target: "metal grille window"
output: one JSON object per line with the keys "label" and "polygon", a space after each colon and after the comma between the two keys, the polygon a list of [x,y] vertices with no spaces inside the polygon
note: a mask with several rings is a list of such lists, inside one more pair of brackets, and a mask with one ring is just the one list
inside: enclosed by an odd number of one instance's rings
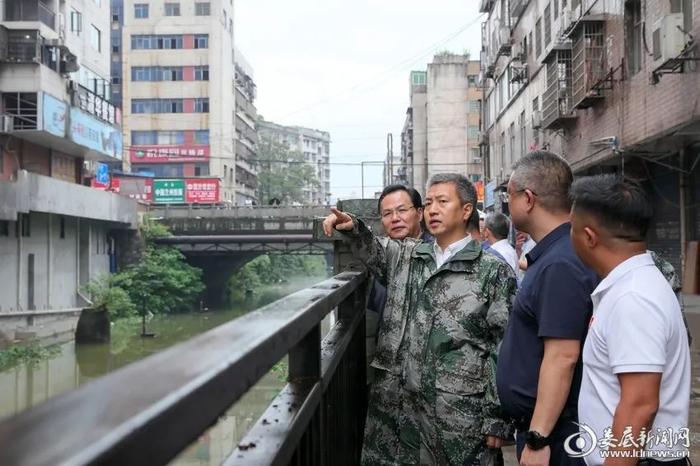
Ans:
{"label": "metal grille window", "polygon": [[606,64],[604,22],[600,21],[592,22],[584,22],[574,31],[573,38],[572,62],[573,92],[573,104],[580,108],[589,107],[596,100],[602,97],[602,92],[601,88],[595,88],[606,75]]}
{"label": "metal grille window", "polygon": [[195,15],[198,16],[209,16],[210,14],[210,3],[208,2],[199,2],[195,3]]}
{"label": "metal grille window", "polygon": [[544,44],[546,48],[551,42],[552,35],[551,32],[551,5],[549,4],[545,7],[544,14]]}
{"label": "metal grille window", "polygon": [[481,102],[478,100],[473,100],[469,101],[469,112],[478,114],[480,112],[481,106]]}
{"label": "metal grille window", "polygon": [[625,45],[628,70],[630,76],[635,74],[641,70],[642,54],[642,35],[643,21],[640,0],[629,0],[625,2]]}
{"label": "metal grille window", "polygon": [[137,19],[144,19],[149,17],[149,5],[147,4],[134,4],[134,17]]}
{"label": "metal grille window", "polygon": [[185,140],[184,135],[184,131],[172,130],[174,131],[157,131],[157,144],[162,145],[180,145],[184,144]]}
{"label": "metal grille window", "polygon": [[552,128],[557,126],[564,119],[571,118],[573,109],[572,100],[572,50],[563,48],[553,50],[548,58],[546,65],[546,71],[547,85],[543,101],[543,108],[542,123],[544,128]]}
{"label": "metal grille window", "polygon": [[539,18],[536,23],[535,36],[535,45],[536,57],[539,57],[542,51],[542,22],[541,18]]}
{"label": "metal grille window", "polygon": [[165,6],[165,16],[180,16],[180,3],[165,3],[164,8]]}
{"label": "metal grille window", "polygon": [[13,116],[13,130],[37,129],[37,93],[2,93],[2,107],[5,113]]}

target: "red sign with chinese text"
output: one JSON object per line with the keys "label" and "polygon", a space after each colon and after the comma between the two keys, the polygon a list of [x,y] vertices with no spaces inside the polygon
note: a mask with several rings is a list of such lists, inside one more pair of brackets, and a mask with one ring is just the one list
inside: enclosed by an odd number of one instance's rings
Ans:
{"label": "red sign with chinese text", "polygon": [[176,146],[131,146],[129,150],[130,154],[130,159],[132,163],[159,163],[182,162],[200,162],[208,160],[210,156],[210,146],[206,145],[178,145]]}
{"label": "red sign with chinese text", "polygon": [[97,189],[104,190],[108,190],[116,193],[120,193],[120,179],[113,177],[110,180],[110,184],[107,184],[98,182],[96,178],[91,178],[91,187]]}
{"label": "red sign with chinese text", "polygon": [[185,201],[188,203],[218,203],[220,194],[219,185],[219,179],[214,178],[212,179],[192,178],[194,179],[186,179]]}

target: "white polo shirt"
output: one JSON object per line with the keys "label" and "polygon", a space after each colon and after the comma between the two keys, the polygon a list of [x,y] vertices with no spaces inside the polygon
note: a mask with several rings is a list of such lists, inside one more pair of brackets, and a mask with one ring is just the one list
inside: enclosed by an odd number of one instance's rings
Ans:
{"label": "white polo shirt", "polygon": [[[591,295],[594,309],[583,351],[583,375],[578,405],[579,421],[593,430],[599,441],[605,438],[605,429],[612,428],[614,414],[620,399],[620,388],[617,373],[648,372],[662,373],[659,407],[650,433],[671,429],[674,434],[681,434],[688,426],[689,400],[691,386],[689,345],[677,298],[647,252],[630,258],[617,266],[598,286]],[[602,465],[605,459],[598,448],[585,458],[587,465]],[[669,451],[665,442],[647,444],[647,450]],[[687,451],[682,440],[672,445],[671,450]],[[653,457],[661,461],[675,458]]]}
{"label": "white polo shirt", "polygon": [[507,239],[503,239],[498,241],[490,246],[499,253],[506,261],[515,274],[519,270],[518,263],[518,258],[515,250],[510,244]]}

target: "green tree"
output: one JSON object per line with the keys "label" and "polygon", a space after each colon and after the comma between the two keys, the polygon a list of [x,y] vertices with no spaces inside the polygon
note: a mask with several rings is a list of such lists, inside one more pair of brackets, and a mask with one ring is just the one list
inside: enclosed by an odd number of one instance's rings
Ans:
{"label": "green tree", "polygon": [[317,188],[321,186],[313,165],[305,163],[304,154],[300,152],[291,150],[287,144],[276,141],[270,138],[262,137],[258,140],[257,151],[258,183],[256,194],[263,204],[268,204],[270,200],[275,198],[284,203],[297,202],[303,203],[307,200],[304,195],[304,187]]}

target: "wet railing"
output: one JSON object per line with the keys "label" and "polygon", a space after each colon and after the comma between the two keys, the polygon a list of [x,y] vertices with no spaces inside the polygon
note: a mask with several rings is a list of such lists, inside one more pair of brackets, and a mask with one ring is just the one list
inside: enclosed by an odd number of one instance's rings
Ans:
{"label": "wet railing", "polygon": [[[288,354],[289,382],[227,460],[226,465],[359,465],[366,401],[365,317],[364,311],[366,278],[364,272],[345,272],[312,287],[300,291],[176,346],[105,376],[0,423],[0,464],[33,466],[65,464],[155,465],[167,463],[215,423],[219,417],[282,358]],[[336,323],[325,337],[321,339],[321,322],[332,310],[337,310]]]}

